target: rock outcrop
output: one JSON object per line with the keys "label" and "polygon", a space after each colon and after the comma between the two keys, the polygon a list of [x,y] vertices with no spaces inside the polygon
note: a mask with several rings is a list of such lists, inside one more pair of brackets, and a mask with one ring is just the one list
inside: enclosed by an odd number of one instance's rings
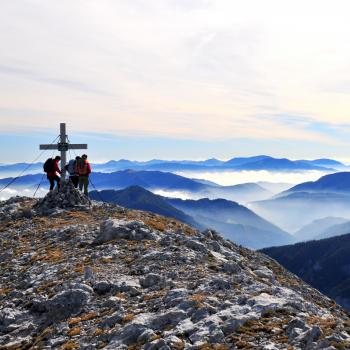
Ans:
{"label": "rock outcrop", "polygon": [[265,255],[241,247],[224,239],[215,231],[200,232],[182,223],[146,212],[134,211],[111,205],[82,202],[67,205],[62,199],[57,210],[48,199],[41,201],[19,198],[0,203],[0,349],[123,349],[127,350],[212,349],[350,349],[350,320],[347,313],[334,302],[306,284]]}

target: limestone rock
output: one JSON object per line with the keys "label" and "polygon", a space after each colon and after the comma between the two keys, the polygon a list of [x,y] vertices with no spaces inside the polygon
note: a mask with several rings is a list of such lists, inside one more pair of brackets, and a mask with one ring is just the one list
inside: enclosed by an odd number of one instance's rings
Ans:
{"label": "limestone rock", "polygon": [[88,303],[90,298],[90,294],[86,290],[78,289],[70,289],[59,293],[45,303],[45,307],[48,317],[56,319],[63,319],[73,315],[79,314],[82,310],[84,306]]}
{"label": "limestone rock", "polygon": [[135,221],[128,221],[124,220],[108,219],[101,224],[100,235],[95,239],[94,244],[100,244],[114,240],[118,239],[137,240],[156,240],[157,236],[145,225],[141,222]]}

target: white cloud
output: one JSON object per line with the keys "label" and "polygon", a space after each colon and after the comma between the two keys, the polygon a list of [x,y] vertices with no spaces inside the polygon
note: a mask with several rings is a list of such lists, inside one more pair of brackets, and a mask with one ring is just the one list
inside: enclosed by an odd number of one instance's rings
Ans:
{"label": "white cloud", "polygon": [[182,191],[170,191],[162,190],[158,189],[160,190],[152,190],[153,193],[157,195],[164,196],[162,197],[179,198],[184,200],[191,199],[198,199],[202,197],[198,196],[197,196],[191,193],[189,193]]}
{"label": "white cloud", "polygon": [[257,182],[264,181],[274,183],[288,183],[293,185],[309,181],[315,181],[330,172],[314,171],[290,172],[274,172],[263,170],[260,171],[240,171],[236,172],[230,171],[204,172],[175,172],[179,175],[184,176],[189,178],[209,180],[221,185],[230,186],[245,183]]}
{"label": "white cloud", "polygon": [[[336,124],[348,123],[350,108],[347,83],[350,79],[347,66],[350,59],[348,14],[350,10],[350,3],[344,0],[326,1],[277,0],[217,1],[185,1],[159,0],[141,1],[106,0],[68,1],[14,0],[2,3],[0,15],[0,39],[2,46],[0,61],[0,116],[2,131],[20,128],[46,127],[55,128],[63,115],[71,130],[120,133],[132,135],[170,136],[180,138],[212,139],[237,137],[265,139],[273,137],[338,143],[335,136],[326,137],[323,133],[299,123],[284,124],[284,114],[307,116],[311,122]],[[19,109],[24,111],[9,118],[10,111]],[[280,114],[280,119],[270,120],[265,116]],[[30,111],[37,110],[39,105],[41,112],[33,116]]]}

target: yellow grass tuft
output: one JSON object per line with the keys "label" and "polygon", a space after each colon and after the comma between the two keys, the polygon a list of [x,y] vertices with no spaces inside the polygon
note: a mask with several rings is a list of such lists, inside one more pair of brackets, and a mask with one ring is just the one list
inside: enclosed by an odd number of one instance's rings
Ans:
{"label": "yellow grass tuft", "polygon": [[128,314],[126,314],[123,318],[123,322],[126,323],[131,322],[134,318],[134,314],[130,313]]}
{"label": "yellow grass tuft", "polygon": [[93,336],[96,337],[102,335],[104,332],[101,328],[98,328],[94,331]]}
{"label": "yellow grass tuft", "polygon": [[191,301],[193,301],[199,303],[203,303],[206,297],[206,295],[202,294],[194,294],[189,297],[190,302]]}
{"label": "yellow grass tuft", "polygon": [[123,300],[126,300],[127,298],[125,293],[118,292],[120,293],[115,294],[115,297],[119,298]]}
{"label": "yellow grass tuft", "polygon": [[75,325],[81,322],[87,321],[93,319],[97,317],[97,313],[95,312],[90,312],[88,313],[82,315],[82,316],[74,318],[71,318],[68,322],[68,324],[70,327]]}
{"label": "yellow grass tuft", "polygon": [[71,350],[78,349],[79,347],[79,346],[76,342],[72,341],[69,341],[62,345],[63,346],[59,349],[62,350]]}
{"label": "yellow grass tuft", "polygon": [[79,327],[77,327],[72,329],[68,332],[68,336],[75,336],[80,334],[81,332],[81,328]]}
{"label": "yellow grass tuft", "polygon": [[10,293],[13,289],[14,288],[0,288],[0,296],[5,296]]}

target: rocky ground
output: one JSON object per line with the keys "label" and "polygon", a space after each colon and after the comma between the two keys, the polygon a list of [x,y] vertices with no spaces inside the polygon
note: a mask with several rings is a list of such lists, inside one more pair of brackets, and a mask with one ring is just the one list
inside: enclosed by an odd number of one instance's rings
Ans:
{"label": "rocky ground", "polygon": [[246,349],[350,349],[350,320],[347,313],[332,301],[301,281],[267,256],[238,246],[213,231],[200,232],[179,222],[152,214],[89,201],[74,190],[50,193],[48,198],[40,201],[26,198],[13,198],[0,204],[0,349],[143,349],[147,350],[192,349],[205,350]]}

